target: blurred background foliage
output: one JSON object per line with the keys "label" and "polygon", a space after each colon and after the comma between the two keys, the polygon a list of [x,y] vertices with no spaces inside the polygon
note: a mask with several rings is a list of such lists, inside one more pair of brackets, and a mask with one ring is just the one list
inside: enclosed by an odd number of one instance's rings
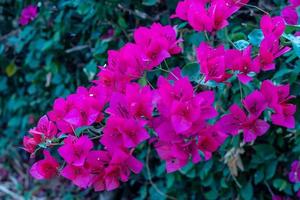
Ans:
{"label": "blurred background foliage", "polygon": [[[54,99],[72,93],[81,85],[88,86],[98,71],[97,66],[106,64],[107,49],[117,49],[132,39],[132,33],[135,27],[149,25],[154,22],[177,25],[179,35],[183,37],[185,50],[182,54],[166,61],[169,66],[181,66],[190,79],[196,82],[201,78],[197,74],[199,67],[196,63],[194,50],[205,37],[204,33],[197,33],[178,20],[170,20],[169,16],[173,13],[178,2],[174,0],[71,0],[35,1],[25,0],[0,0],[0,64],[1,68],[0,81],[0,199],[151,199],[165,199],[171,196],[180,199],[271,199],[272,193],[293,197],[300,186],[289,183],[287,175],[291,162],[295,159],[299,159],[300,151],[299,109],[296,115],[297,130],[288,130],[275,126],[265,135],[257,139],[254,144],[243,145],[240,137],[229,138],[226,142],[210,161],[195,165],[189,164],[179,172],[166,174],[163,163],[159,160],[153,148],[147,152],[148,144],[141,144],[138,157],[147,164],[142,173],[133,177],[116,191],[105,193],[97,193],[90,190],[80,190],[65,180],[58,178],[51,181],[34,181],[27,173],[29,165],[33,162],[27,153],[21,149],[22,138],[38,119],[50,109]],[[226,47],[234,48],[232,42],[238,47],[249,44],[257,45],[260,39],[259,20],[263,13],[252,7],[244,7],[233,16],[228,27],[210,38],[215,44],[224,43]],[[262,80],[269,78],[276,82],[291,83],[291,93],[297,97],[292,102],[299,105],[300,84],[299,75],[300,71],[299,44],[294,46],[294,50],[277,60],[277,70],[260,74],[258,78]],[[234,102],[240,102],[240,88],[237,80],[232,80],[231,86],[221,84],[204,86],[215,90],[217,95],[216,105],[222,113]],[[22,9],[30,4],[38,5],[39,9],[38,17],[28,25],[20,27],[17,21]],[[277,16],[287,3],[283,0],[261,0],[249,2]],[[259,81],[243,87],[244,95],[258,87]],[[158,74],[148,74],[150,80]],[[288,40],[282,39],[288,44]]]}

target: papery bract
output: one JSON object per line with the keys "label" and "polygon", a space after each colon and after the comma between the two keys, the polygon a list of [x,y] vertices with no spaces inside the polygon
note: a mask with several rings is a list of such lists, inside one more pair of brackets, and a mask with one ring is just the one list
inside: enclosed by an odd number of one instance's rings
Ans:
{"label": "papery bract", "polygon": [[38,9],[37,6],[33,5],[30,5],[26,7],[22,10],[21,15],[19,19],[19,24],[21,24],[23,26],[27,25],[27,24],[35,19],[38,13]]}
{"label": "papery bract", "polygon": [[36,162],[37,163],[34,163],[30,170],[30,174],[36,179],[48,179],[52,178],[58,174],[59,163],[57,162],[55,158],[51,156],[49,151],[45,150],[43,151],[44,155],[44,159]]}
{"label": "papery bract", "polygon": [[93,143],[92,142],[88,137],[89,136],[82,136],[78,138],[70,135],[65,139],[64,140],[64,144],[57,150],[60,155],[68,164],[76,166],[83,166],[86,158],[89,152],[93,147]]}

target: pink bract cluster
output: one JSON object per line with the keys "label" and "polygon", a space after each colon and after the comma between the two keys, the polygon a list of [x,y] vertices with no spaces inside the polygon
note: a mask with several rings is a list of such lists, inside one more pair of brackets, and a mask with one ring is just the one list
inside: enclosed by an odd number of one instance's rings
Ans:
{"label": "pink bract cluster", "polygon": [[258,55],[254,58],[251,57],[252,50],[252,46],[250,45],[243,50],[239,50],[233,49],[226,50],[223,45],[221,45],[215,48],[206,43],[201,43],[197,50],[197,55],[198,61],[201,67],[201,71],[205,76],[205,81],[212,80],[218,82],[224,82],[229,78],[235,73],[237,73],[237,77],[241,83],[246,84],[250,82],[253,78],[248,74],[253,73],[258,73],[262,71],[274,70],[275,66],[274,59],[289,51],[291,49],[288,47],[280,47],[280,42],[279,40],[285,29],[285,25],[284,21],[282,17],[275,17],[271,18],[270,16],[266,15],[261,18],[261,28],[265,38],[261,42]]}
{"label": "pink bract cluster", "polygon": [[[183,76],[179,67],[167,71],[168,77],[159,76],[154,86],[150,83],[143,85],[136,83],[144,76],[147,71],[152,70],[168,58],[181,52],[180,43],[183,39],[178,39],[176,31],[173,27],[155,23],[151,26],[137,28],[134,32],[134,42],[125,44],[121,49],[108,51],[108,64],[100,67],[98,79],[93,81],[93,86],[88,88],[79,87],[75,93],[63,98],[59,98],[55,100],[52,110],[42,117],[35,128],[29,130],[29,136],[25,136],[23,140],[24,149],[34,157],[37,151],[43,148],[44,159],[38,161],[31,166],[30,174],[37,179],[49,179],[58,175],[70,180],[79,187],[84,188],[92,187],[95,191],[112,190],[120,186],[120,182],[128,182],[131,172],[139,174],[143,167],[143,163],[135,157],[136,149],[144,142],[150,139],[160,158],[166,162],[166,169],[168,173],[176,171],[185,166],[190,160],[194,163],[210,159],[212,155],[224,142],[229,135],[236,135],[242,130],[245,142],[250,142],[267,132],[270,126],[263,114],[268,111],[272,123],[288,128],[294,128],[295,124],[294,115],[296,107],[290,103],[289,85],[277,85],[268,79],[262,82],[260,90],[254,91],[241,100],[242,108],[237,104],[233,104],[229,109],[230,113],[220,116],[214,106],[215,98],[214,92],[209,90],[198,91],[188,77]],[[224,82],[236,74],[238,78],[243,84],[247,84],[253,79],[248,73],[270,70],[275,68],[274,59],[288,51],[288,47],[280,48],[279,39],[285,28],[284,20],[280,17],[264,16],[261,21],[261,26],[264,36],[258,54],[255,58],[251,57],[252,46],[248,46],[245,50],[226,49],[221,45],[215,48],[207,43],[201,43],[197,51],[197,58],[201,66],[201,72],[207,81]],[[227,18],[248,1],[230,1],[218,0],[214,1],[186,0],[179,3],[176,12],[176,16],[184,20],[188,20],[192,27],[198,31],[216,31],[227,25]],[[61,158],[59,160],[50,155],[50,149],[57,151]]]}
{"label": "pink bract cluster", "polygon": [[34,20],[37,16],[38,12],[38,8],[34,5],[30,5],[28,6],[22,10],[21,15],[19,19],[19,24],[23,26],[27,25],[30,22]]}
{"label": "pink bract cluster", "polygon": [[287,24],[293,25],[297,25],[298,23],[299,17],[297,11],[297,7],[298,9],[300,5],[300,1],[298,0],[289,0],[289,5],[284,8],[281,12],[281,15],[284,19]]}
{"label": "pink bract cluster", "polygon": [[228,19],[231,15],[238,11],[241,7],[247,4],[249,0],[237,0],[239,1],[233,0],[185,0],[178,3],[176,10],[176,14],[171,17],[175,18],[176,17],[186,21],[197,31],[201,31],[214,32],[221,29],[225,27],[229,24]]}

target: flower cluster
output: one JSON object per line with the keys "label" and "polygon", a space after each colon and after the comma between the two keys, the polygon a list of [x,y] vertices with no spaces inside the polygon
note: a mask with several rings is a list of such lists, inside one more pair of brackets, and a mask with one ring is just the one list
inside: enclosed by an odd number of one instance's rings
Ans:
{"label": "flower cluster", "polygon": [[264,34],[264,38],[260,45],[258,56],[254,58],[251,57],[252,46],[250,45],[243,50],[230,49],[226,50],[223,45],[221,45],[215,48],[204,42],[197,48],[197,55],[198,61],[201,67],[201,71],[205,76],[205,81],[212,80],[218,82],[224,82],[229,78],[235,73],[237,73],[237,78],[244,84],[249,83],[253,78],[248,74],[254,73],[258,73],[261,71],[266,71],[275,69],[274,59],[289,51],[291,49],[288,47],[280,48],[279,39],[283,33],[285,29],[285,25],[284,21],[282,17],[276,17],[272,18],[268,15],[264,15],[261,20],[261,28]]}
{"label": "flower cluster", "polygon": [[281,12],[281,15],[284,19],[287,24],[293,25],[297,25],[298,23],[299,17],[297,11],[297,9],[300,5],[300,1],[298,0],[289,0],[290,5],[286,6]]}
{"label": "flower cluster", "polygon": [[228,18],[237,11],[243,6],[247,4],[249,0],[237,0],[239,1],[233,0],[185,0],[178,3],[176,10],[176,13],[171,17],[173,18],[177,17],[188,22],[195,31],[201,31],[214,32],[221,29],[225,27],[229,24],[228,22]]}
{"label": "flower cluster", "polygon": [[161,158],[166,161],[166,166],[167,172],[172,172],[177,170],[186,165],[190,158],[191,158],[194,164],[201,160],[199,150],[203,152],[205,159],[209,159],[212,152],[216,151],[218,147],[222,144],[226,137],[223,133],[218,131],[215,127],[206,123],[207,120],[216,117],[218,114],[213,106],[214,100],[214,93],[210,91],[201,92],[197,94],[194,93],[193,88],[187,77],[181,77],[179,68],[175,68],[172,74],[167,78],[161,77],[158,79],[157,106],[160,116],[155,119],[154,124],[154,130],[157,132],[158,136],[155,146],[158,153]]}
{"label": "flower cluster", "polygon": [[34,5],[30,5],[26,7],[22,10],[21,15],[19,19],[19,24],[23,26],[27,25],[30,22],[34,20],[37,16],[38,12],[38,8]]}
{"label": "flower cluster", "polygon": [[271,117],[273,124],[279,125],[288,128],[295,128],[295,122],[294,115],[296,111],[296,106],[287,102],[294,97],[289,95],[289,85],[281,85],[277,86],[273,84],[270,80],[266,80],[262,82],[260,91],[256,90],[244,98],[242,101],[243,106],[247,112],[246,116],[245,111],[235,104],[229,108],[230,113],[225,115],[221,118],[219,122],[225,132],[229,134],[234,135],[238,134],[241,129],[243,132],[245,142],[249,142],[254,141],[257,137],[262,135],[266,133],[270,126],[265,120],[259,119],[262,114],[267,108],[271,109],[274,113]]}
{"label": "flower cluster", "polygon": [[[24,149],[33,156],[39,149],[44,148],[44,159],[38,161],[31,166],[30,174],[37,179],[49,179],[59,174],[79,187],[84,188],[92,187],[95,191],[112,190],[120,186],[120,182],[128,181],[131,173],[140,174],[144,164],[134,156],[139,145],[150,138],[160,158],[166,162],[166,169],[168,173],[176,171],[185,166],[190,160],[194,163],[210,159],[212,155],[224,142],[228,135],[236,135],[242,130],[245,142],[250,142],[267,132],[270,126],[266,120],[270,119],[274,124],[289,128],[294,128],[295,124],[294,114],[296,110],[296,106],[290,103],[289,85],[276,85],[269,80],[263,81],[259,90],[255,90],[241,100],[242,108],[237,104],[233,104],[229,109],[230,113],[218,118],[218,112],[214,106],[215,96],[213,90],[199,90],[187,77],[183,76],[179,67],[164,71],[169,73],[167,77],[160,75],[156,82],[143,85],[136,83],[147,75],[147,71],[152,70],[173,55],[179,54],[182,50],[179,45],[182,40],[177,38],[176,30],[172,27],[154,23],[150,28],[144,27],[137,28],[133,34],[135,42],[125,44],[121,49],[108,51],[108,64],[100,67],[98,79],[93,81],[93,86],[88,88],[79,87],[76,92],[64,98],[59,98],[55,100],[52,110],[42,117],[35,128],[29,130],[30,136],[25,136],[23,140]],[[204,42],[197,48],[197,58],[206,81],[224,82],[236,74],[238,78],[244,85],[252,80],[250,73],[257,73],[275,68],[274,59],[288,51],[289,47],[279,48],[279,39],[285,28],[284,20],[280,17],[264,16],[261,21],[261,26],[264,36],[257,57],[251,58],[253,47],[249,46],[242,50],[232,49],[226,49],[221,45],[215,48]],[[198,31],[216,31],[228,25],[228,17],[249,1],[213,0],[214,1],[186,0],[179,3],[176,12],[176,16],[184,20],[188,20],[192,27]],[[57,151],[61,158],[60,160],[51,156],[50,151],[54,146],[58,146]]]}

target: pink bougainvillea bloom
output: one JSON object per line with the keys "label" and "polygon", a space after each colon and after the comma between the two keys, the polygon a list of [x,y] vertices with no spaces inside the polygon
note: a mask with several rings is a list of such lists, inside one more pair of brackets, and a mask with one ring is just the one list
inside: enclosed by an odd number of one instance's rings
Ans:
{"label": "pink bougainvillea bloom", "polygon": [[236,50],[227,50],[226,53],[226,64],[228,64],[230,69],[234,70],[235,71],[239,71],[239,73],[237,75],[238,78],[241,83],[246,84],[250,82],[253,78],[248,75],[251,72],[259,73],[260,69],[259,66],[252,65],[251,51],[252,47],[250,46],[249,46],[242,51]]}
{"label": "pink bougainvillea bloom", "polygon": [[154,107],[152,102],[153,94],[149,86],[146,86],[142,87],[136,83],[131,83],[126,86],[125,94],[118,93],[114,93],[111,98],[110,105],[106,112],[110,114],[111,115],[117,116],[121,116],[127,118],[133,117],[138,118],[146,118],[150,119],[152,116],[153,107]]}
{"label": "pink bougainvillea bloom", "polygon": [[260,24],[260,26],[264,35],[264,37],[274,36],[277,38],[279,38],[283,33],[285,29],[285,24],[284,19],[280,16],[273,17],[273,18],[268,15],[264,15],[261,19]]}
{"label": "pink bougainvillea bloom", "polygon": [[253,63],[254,67],[260,68],[264,71],[267,71],[275,69],[275,65],[274,61],[275,59],[291,50],[291,48],[289,47],[284,47],[280,48],[279,43],[279,39],[272,35],[269,36],[264,38],[262,41],[260,45],[259,54],[254,60]]}
{"label": "pink bougainvillea bloom", "polygon": [[196,140],[191,140],[186,142],[182,140],[183,141],[177,142],[166,142],[160,141],[155,144],[155,147],[157,152],[161,159],[165,160],[166,162],[166,167],[167,173],[170,173],[176,171],[185,166],[188,162],[190,157],[192,158],[192,162],[195,163],[199,162],[201,159],[196,142],[194,141]]}
{"label": "pink bougainvillea bloom", "polygon": [[254,141],[257,137],[257,136],[261,136],[265,134],[268,130],[270,126],[266,121],[259,119],[258,119],[254,117],[249,117],[246,122],[242,124],[242,128],[244,136],[244,141],[246,142],[250,142]]}
{"label": "pink bougainvillea bloom", "polygon": [[29,130],[29,133],[33,135],[35,134],[40,136],[46,139],[51,139],[55,137],[57,133],[57,128],[55,124],[51,121],[50,122],[48,118],[45,114],[44,116],[42,116],[38,122],[37,126],[34,128]]}
{"label": "pink bougainvillea bloom", "polygon": [[38,9],[37,6],[33,5],[30,5],[26,7],[22,10],[21,15],[19,19],[19,23],[23,26],[27,25],[27,24],[35,19],[38,13]]}
{"label": "pink bougainvillea bloom", "polygon": [[57,175],[59,166],[59,164],[56,160],[55,158],[50,155],[49,151],[45,150],[43,151],[44,155],[44,159],[36,162],[37,163],[34,163],[30,170],[30,174],[36,179],[49,179]]}
{"label": "pink bougainvillea bloom", "polygon": [[300,0],[289,0],[290,4],[295,7],[296,7],[300,6]]}
{"label": "pink bougainvillea bloom", "polygon": [[261,86],[261,91],[265,98],[268,104],[268,107],[272,108],[275,113],[271,116],[272,121],[274,124],[282,126],[288,128],[294,128],[295,126],[295,119],[294,115],[296,111],[296,106],[292,104],[288,103],[288,101],[295,97],[290,95],[290,87],[287,83],[287,85],[277,85],[279,86],[274,85],[271,81],[267,80],[264,80]]}
{"label": "pink bougainvillea bloom", "polygon": [[105,168],[108,167],[111,158],[110,154],[106,151],[98,150],[92,150],[94,151],[90,151],[86,159],[86,163],[85,164],[87,165],[91,175],[91,185],[94,189],[96,191],[101,191],[105,190],[105,178],[104,180],[105,172]]}
{"label": "pink bougainvillea bloom", "polygon": [[195,30],[200,31],[206,31],[211,32],[219,30],[223,28],[228,25],[227,19],[250,0],[237,1],[233,0],[215,0],[211,1],[203,0],[205,1],[197,0],[185,0],[178,3],[177,5],[175,14],[170,17],[172,18],[177,17],[188,22]]}
{"label": "pink bougainvillea bloom", "polygon": [[104,133],[101,139],[101,143],[107,147],[109,149],[115,149],[120,147],[128,147],[126,148],[136,147],[136,146],[150,137],[144,127],[146,123],[146,121],[142,120],[136,120],[132,118],[129,119],[115,116],[111,116],[113,117],[108,118],[106,125],[103,131]]}
{"label": "pink bougainvillea bloom", "polygon": [[152,68],[159,65],[162,61],[169,57],[173,54],[177,54],[181,52],[181,48],[177,44],[182,40],[176,40],[176,33],[174,29],[170,26],[163,26],[155,22],[150,28],[142,27],[137,28],[134,33],[134,39],[136,44],[141,47],[142,51],[145,56],[144,61],[148,63],[148,69]]}
{"label": "pink bougainvillea bloom", "polygon": [[291,6],[288,6],[286,7],[281,11],[281,15],[284,19],[287,24],[296,25],[298,24],[298,15],[296,10],[295,7]]}
{"label": "pink bougainvillea bloom", "polygon": [[291,166],[291,169],[289,173],[289,180],[294,183],[296,183],[300,182],[300,161],[296,160],[295,162],[294,160]]}
{"label": "pink bougainvillea bloom", "polygon": [[107,168],[105,168],[105,186],[108,191],[115,189],[120,186],[119,185],[119,180],[123,182],[127,182],[130,175],[130,171],[131,171],[136,174],[140,173],[143,167],[143,164],[129,153],[130,152],[120,149],[116,149],[112,154],[111,160]]}
{"label": "pink bougainvillea bloom", "polygon": [[62,170],[60,174],[64,177],[72,181],[72,183],[79,187],[83,188],[87,188],[90,184],[91,182],[92,176],[87,168],[83,166],[74,166],[70,164],[67,164]]}
{"label": "pink bougainvillea bloom", "polygon": [[215,49],[207,44],[207,43],[202,42],[204,43],[201,43],[197,50],[197,55],[198,61],[201,67],[201,71],[205,76],[205,81],[212,80],[216,81],[217,82],[222,82],[227,80],[231,75],[226,73],[225,53],[224,46],[220,46]]}
{"label": "pink bougainvillea bloom", "polygon": [[39,139],[33,137],[25,136],[23,138],[23,149],[28,152],[31,153],[33,153],[35,150],[38,144],[42,141],[41,137],[37,138]]}
{"label": "pink bougainvillea bloom", "polygon": [[251,116],[259,117],[262,113],[267,107],[267,104],[265,98],[263,94],[257,90],[256,90],[244,98],[243,102],[242,100],[244,106]]}
{"label": "pink bougainvillea bloom", "polygon": [[255,140],[257,136],[261,136],[265,134],[269,128],[270,127],[268,123],[263,120],[257,118],[257,116],[251,115],[247,117],[243,110],[236,105],[234,103],[234,105],[230,107],[230,114],[228,114],[224,116],[220,119],[219,124],[226,133],[234,135],[238,134],[239,130],[242,130],[244,135],[244,141],[246,142],[250,142]]}
{"label": "pink bougainvillea bloom", "polygon": [[282,126],[288,128],[295,128],[295,119],[294,115],[296,112],[296,106],[292,104],[283,104],[282,106],[281,104],[280,110],[281,111],[277,112],[271,116],[271,119],[273,124]]}
{"label": "pink bougainvillea bloom", "polygon": [[86,158],[89,152],[93,147],[93,143],[92,142],[88,137],[89,136],[82,136],[78,138],[70,135],[65,139],[64,140],[64,144],[58,150],[58,152],[63,159],[69,164],[76,166],[83,166]]}

